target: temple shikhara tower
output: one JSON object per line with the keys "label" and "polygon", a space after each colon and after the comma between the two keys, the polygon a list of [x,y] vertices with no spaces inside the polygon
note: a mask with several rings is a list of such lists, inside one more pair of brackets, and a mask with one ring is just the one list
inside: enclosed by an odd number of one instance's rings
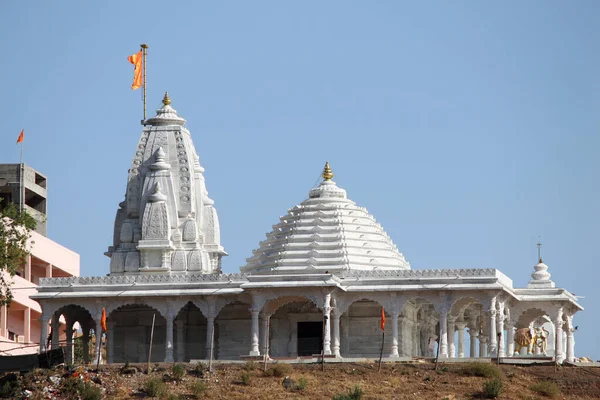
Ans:
{"label": "temple shikhara tower", "polygon": [[[41,304],[41,350],[45,350],[49,329],[55,332],[62,316],[69,327],[78,322],[86,338],[92,330],[100,333],[102,310],[107,311],[106,362],[146,362],[150,349],[152,361],[183,361],[209,359],[226,360],[267,356],[291,360],[323,354],[333,361],[379,357],[382,340],[380,322],[382,307],[386,316],[384,354],[386,360],[400,360],[415,357],[434,357],[438,347],[440,358],[553,357],[560,362],[575,360],[573,316],[582,308],[573,294],[555,285],[542,258],[531,270],[531,279],[526,288],[514,288],[512,280],[497,269],[414,269],[373,216],[335,183],[331,166],[326,162],[319,185],[306,189],[307,198],[289,209],[251,253],[237,275],[221,273],[221,258],[227,254],[221,244],[219,222],[214,202],[209,198],[199,158],[184,120],[172,107],[167,94],[155,116],[144,121],[144,127],[129,171],[124,201],[117,208],[112,245],[105,254],[110,258],[110,274],[100,277],[42,278],[35,299]],[[73,357],[72,344],[66,346],[67,357]],[[51,347],[60,346],[54,334]],[[97,346],[95,355],[103,354]]]}

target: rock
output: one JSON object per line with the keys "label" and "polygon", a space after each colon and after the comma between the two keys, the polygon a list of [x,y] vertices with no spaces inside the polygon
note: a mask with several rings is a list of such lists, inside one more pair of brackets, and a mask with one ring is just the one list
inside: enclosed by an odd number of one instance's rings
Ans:
{"label": "rock", "polygon": [[26,389],[26,390],[23,391],[22,395],[27,398],[31,397],[33,395],[32,391]]}
{"label": "rock", "polygon": [[58,375],[53,375],[48,378],[52,384],[53,384],[57,386],[59,385],[61,381],[61,377]]}
{"label": "rock", "polygon": [[294,387],[294,381],[288,376],[287,376],[283,379],[282,384],[284,387],[285,388],[289,390],[290,389],[293,387]]}

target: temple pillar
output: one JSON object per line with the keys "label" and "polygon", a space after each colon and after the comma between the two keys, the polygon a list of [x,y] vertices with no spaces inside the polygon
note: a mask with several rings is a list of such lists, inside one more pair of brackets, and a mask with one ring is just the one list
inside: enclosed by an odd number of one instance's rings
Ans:
{"label": "temple pillar", "polygon": [[215,317],[209,315],[209,316],[205,317],[207,318],[207,323],[206,346],[206,359],[211,359],[213,355],[211,353],[215,352],[214,351],[214,325]]}
{"label": "temple pillar", "polygon": [[256,308],[250,308],[251,316],[251,348],[249,354],[251,356],[260,356],[259,345],[259,314],[260,310]]}
{"label": "temple pillar", "polygon": [[563,319],[563,311],[561,307],[556,313],[554,321],[555,329],[555,359],[557,363],[562,363],[564,360],[563,347],[562,349],[563,341],[563,329],[562,327],[564,322]]}
{"label": "temple pillar", "polygon": [[166,315],[166,330],[165,353],[165,357],[164,362],[170,363],[174,362],[173,353],[173,322],[175,317],[173,312],[169,310]]}
{"label": "temple pillar", "polygon": [[488,356],[487,349],[488,351],[487,344],[487,336],[481,335],[479,337],[479,357],[481,358],[485,358]]}
{"label": "temple pillar", "polygon": [[349,329],[350,327],[349,322],[349,318],[347,312],[341,317],[341,353],[343,353],[347,355],[350,353],[349,342]]}
{"label": "temple pillar", "polygon": [[185,348],[186,346],[184,334],[185,334],[184,328],[185,326],[185,322],[182,318],[182,320],[176,321],[176,338],[177,342],[176,349],[176,359],[179,363],[185,361]]}
{"label": "temple pillar", "polygon": [[73,365],[73,327],[74,321],[69,316],[65,316],[66,324],[65,334],[66,336],[65,359],[66,365]]}
{"label": "temple pillar", "polygon": [[114,333],[115,329],[115,324],[114,320],[107,320],[106,344],[107,348],[107,363],[114,363],[114,344],[115,337]]}
{"label": "temple pillar", "polygon": [[51,329],[51,339],[52,347],[51,347],[53,350],[59,348],[59,333],[60,321],[59,323],[60,314],[56,313],[52,316]]}
{"label": "temple pillar", "polygon": [[470,344],[469,357],[472,358],[476,358],[477,356],[477,333],[476,329],[470,328],[468,332],[470,336]]}
{"label": "temple pillar", "polygon": [[448,317],[448,350],[449,358],[455,358],[456,356],[455,342],[454,338],[455,328],[455,324],[456,318],[452,317]]}
{"label": "temple pillar", "polygon": [[40,344],[39,348],[41,354],[47,351],[48,327],[49,321],[53,318],[49,316],[42,314],[40,318],[39,317],[40,325]]}
{"label": "temple pillar", "polygon": [[87,325],[83,326],[82,324],[82,335],[81,337],[82,343],[83,363],[88,365],[89,361],[89,326]]}
{"label": "temple pillar", "polygon": [[458,322],[456,325],[457,330],[458,334],[458,358],[463,358],[465,357],[464,340],[464,331],[467,325],[463,322]]}
{"label": "temple pillar", "polygon": [[323,348],[323,355],[331,355],[331,328],[330,323],[331,305],[330,307],[331,299],[331,294],[329,293],[325,295],[325,300],[323,309],[324,325]]}
{"label": "temple pillar", "polygon": [[96,339],[95,352],[95,358],[94,363],[99,364],[102,362],[102,332],[103,334],[102,327],[102,316],[101,312],[96,315],[95,320],[95,335]]}
{"label": "temple pillar", "polygon": [[440,327],[440,340],[439,347],[440,345],[439,354],[439,358],[448,358],[448,327],[447,312],[448,311],[444,310],[440,312],[440,321],[439,319]]}
{"label": "temple pillar", "polygon": [[267,343],[268,339],[267,335],[269,317],[268,317],[264,312],[259,314],[260,333],[259,348],[262,349],[262,353],[263,355],[267,353]]}
{"label": "temple pillar", "polygon": [[336,310],[333,314],[333,353],[337,358],[341,357],[340,346],[340,316],[339,314]]}
{"label": "temple pillar", "polygon": [[573,321],[573,315],[567,316],[566,331],[566,361],[571,363],[575,361],[574,340],[574,334],[575,330],[572,323]]}
{"label": "temple pillar", "polygon": [[399,313],[395,311],[391,313],[392,336],[392,341],[391,348],[390,357],[399,357],[398,346],[398,317]]}
{"label": "temple pillar", "polygon": [[513,357],[514,355],[514,336],[515,330],[514,325],[511,321],[507,321],[506,329],[507,335],[507,345],[506,356],[509,357]]}
{"label": "temple pillar", "polygon": [[496,296],[492,296],[490,300],[489,305],[489,317],[488,321],[489,325],[488,350],[487,354],[491,356],[496,355],[497,349],[497,335],[496,318],[497,314],[496,307],[497,302],[496,301]]}
{"label": "temple pillar", "polygon": [[505,316],[504,313],[504,303],[499,301],[498,306],[497,332],[496,334],[498,338],[497,349],[497,353],[499,357],[506,357],[505,348],[504,325]]}

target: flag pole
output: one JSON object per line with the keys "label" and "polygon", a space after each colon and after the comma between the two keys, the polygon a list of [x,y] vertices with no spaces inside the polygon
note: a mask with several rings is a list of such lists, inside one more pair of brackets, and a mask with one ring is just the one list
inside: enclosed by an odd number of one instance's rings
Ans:
{"label": "flag pole", "polygon": [[148,45],[144,43],[140,45],[142,49],[143,55],[143,69],[144,67],[143,74],[143,124],[145,123],[146,117],[146,101],[147,79],[147,70],[146,66],[147,60],[147,51]]}
{"label": "flag pole", "polygon": [[23,143],[24,139],[20,143],[21,147],[20,148],[20,193],[19,212],[22,213],[24,208],[25,195],[24,180],[24,175],[23,154]]}

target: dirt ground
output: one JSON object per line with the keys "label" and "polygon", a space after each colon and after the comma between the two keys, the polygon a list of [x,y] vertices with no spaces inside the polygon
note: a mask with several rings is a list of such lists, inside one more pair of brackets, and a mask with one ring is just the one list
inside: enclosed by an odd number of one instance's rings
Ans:
{"label": "dirt ground", "polygon": [[[24,381],[22,398],[57,399],[70,398],[63,393],[58,379],[66,379],[73,374],[101,388],[103,399],[130,399],[149,398],[144,389],[145,382],[151,377],[165,382],[166,394],[160,397],[167,399],[249,399],[253,400],[288,399],[330,400],[333,396],[344,393],[358,385],[363,391],[363,399],[446,399],[451,400],[481,398],[482,387],[487,378],[463,375],[463,364],[440,364],[437,372],[430,363],[403,363],[383,364],[381,372],[377,372],[377,365],[372,363],[326,364],[324,373],[319,365],[295,365],[281,368],[283,373],[296,382],[305,381],[306,385],[303,389],[286,389],[283,384],[284,377],[265,376],[262,364],[233,364],[215,365],[213,374],[198,374],[193,365],[185,364],[186,374],[179,382],[172,379],[172,364],[153,364],[151,374],[143,373],[147,365],[131,365],[139,370],[125,375],[119,366],[101,366],[100,372],[96,373],[92,369],[57,367],[52,370],[37,370],[27,376],[21,377]],[[556,372],[554,366],[514,366],[500,365],[503,389],[499,399],[515,399],[530,400],[547,398],[531,390],[532,385],[541,381],[553,381],[561,389],[557,399],[600,399],[600,369],[580,367],[560,367]],[[198,398],[192,394],[191,385],[202,380],[207,388]]]}

